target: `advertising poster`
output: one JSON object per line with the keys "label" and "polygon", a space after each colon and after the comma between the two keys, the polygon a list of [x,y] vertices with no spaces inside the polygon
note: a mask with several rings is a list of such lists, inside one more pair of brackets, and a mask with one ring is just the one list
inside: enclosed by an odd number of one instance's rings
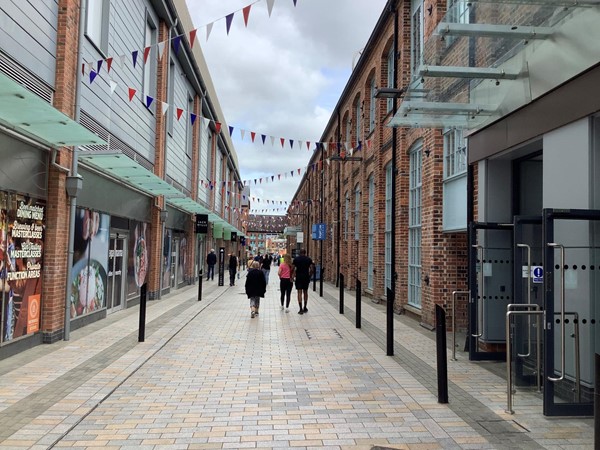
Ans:
{"label": "advertising poster", "polygon": [[178,285],[181,285],[185,281],[185,277],[187,266],[188,261],[187,254],[187,240],[185,235],[181,235],[179,241],[179,250],[178,254],[179,258],[177,271]]}
{"label": "advertising poster", "polygon": [[139,288],[146,282],[149,263],[149,254],[150,256],[149,242],[147,239],[147,229],[148,225],[146,223],[130,220],[130,240],[128,252],[127,274],[127,298],[135,297],[139,295]]}
{"label": "advertising poster", "polygon": [[162,283],[163,290],[169,288],[171,284],[171,249],[172,233],[170,229],[165,230],[163,250],[163,285]]}
{"label": "advertising poster", "polygon": [[1,338],[3,342],[9,341],[38,331],[40,322],[43,244],[45,225],[45,202],[14,194],[0,193],[0,287],[2,294],[2,307]]}
{"label": "advertising poster", "polygon": [[77,209],[74,242],[74,253],[71,283],[71,319],[99,310],[106,307],[106,290],[107,284],[108,262],[110,215],[86,209]]}

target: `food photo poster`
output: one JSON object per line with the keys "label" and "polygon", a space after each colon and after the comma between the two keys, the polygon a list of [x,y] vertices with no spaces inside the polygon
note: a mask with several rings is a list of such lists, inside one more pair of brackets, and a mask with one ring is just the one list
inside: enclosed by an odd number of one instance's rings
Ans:
{"label": "food photo poster", "polygon": [[130,220],[130,239],[127,268],[127,298],[135,297],[139,295],[139,290],[146,281],[149,264],[149,257],[150,253],[149,249],[148,232],[146,223]]}
{"label": "food photo poster", "polygon": [[75,318],[101,309],[106,307],[106,302],[110,221],[110,215],[91,210],[81,208],[77,210],[74,243],[74,253],[71,286],[71,318]]}

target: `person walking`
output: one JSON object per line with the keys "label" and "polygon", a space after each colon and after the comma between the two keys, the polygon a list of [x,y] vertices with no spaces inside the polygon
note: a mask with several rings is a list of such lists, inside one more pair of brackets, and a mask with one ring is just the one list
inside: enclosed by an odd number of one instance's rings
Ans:
{"label": "person walking", "polygon": [[280,289],[281,295],[280,299],[281,305],[281,310],[285,309],[284,308],[284,298],[286,299],[285,308],[286,313],[289,313],[289,307],[291,296],[292,287],[293,271],[292,260],[290,255],[286,254],[283,258],[283,262],[279,265],[278,274],[280,281]]}
{"label": "person walking", "polygon": [[207,281],[212,280],[214,280],[214,269],[217,262],[217,257],[214,249],[211,249],[209,254],[207,255],[206,262],[208,267],[207,276]]}
{"label": "person walking", "polygon": [[236,274],[238,270],[238,260],[234,253],[231,253],[229,257],[229,261],[228,265],[230,278],[230,286],[234,286],[235,284],[235,280]]}
{"label": "person walking", "polygon": [[245,291],[250,301],[251,317],[252,318],[259,314],[260,298],[264,297],[266,290],[266,284],[264,275],[260,269],[260,265],[257,261],[253,261],[252,266],[247,275],[245,285]]}
{"label": "person walking", "polygon": [[270,255],[269,254],[265,254],[262,261],[261,265],[262,271],[264,275],[266,284],[268,285],[270,272],[271,265],[272,259]]}
{"label": "person walking", "polygon": [[[308,312],[307,306],[308,300],[308,290],[312,274],[314,269],[314,265],[312,259],[306,255],[306,249],[301,249],[298,255],[293,261],[296,289],[298,293],[298,299],[299,309],[298,314],[304,314]],[[304,299],[304,305],[303,302],[303,297]]]}

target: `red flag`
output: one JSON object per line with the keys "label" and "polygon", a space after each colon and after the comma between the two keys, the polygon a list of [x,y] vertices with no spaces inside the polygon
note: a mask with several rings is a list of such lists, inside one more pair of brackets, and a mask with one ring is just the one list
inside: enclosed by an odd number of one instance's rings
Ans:
{"label": "red flag", "polygon": [[300,169],[296,169],[298,170],[298,174],[302,173],[301,172],[301,168],[298,168]]}
{"label": "red flag", "polygon": [[176,114],[177,120],[180,120],[180,118],[183,112],[183,109],[179,108],[176,109]]}
{"label": "red flag", "polygon": [[308,151],[310,148],[310,141],[308,141],[306,142],[307,148]]}
{"label": "red flag", "polygon": [[253,143],[254,143],[256,135],[256,133],[255,132],[251,132],[251,139]]}
{"label": "red flag", "polygon": [[150,46],[149,46],[144,49],[143,60],[144,60],[144,64],[146,64],[151,48]]}
{"label": "red flag", "polygon": [[132,88],[129,88],[129,101],[131,102],[136,93],[136,90]]}
{"label": "red flag", "polygon": [[107,72],[110,73],[111,68],[113,60],[113,57],[110,57],[106,59],[107,67]]}
{"label": "red flag", "polygon": [[219,134],[221,129],[221,123],[219,122],[215,122],[216,133]]}
{"label": "red flag", "polygon": [[244,8],[243,9],[243,14],[245,26],[247,27],[250,10],[252,5],[249,5]]}
{"label": "red flag", "polygon": [[85,75],[85,63],[82,63],[82,75]]}
{"label": "red flag", "polygon": [[193,48],[196,36],[197,30],[195,29],[191,31],[190,31],[189,35],[190,43],[190,47]]}
{"label": "red flag", "polygon": [[282,149],[284,146],[285,139],[284,138],[280,138]]}

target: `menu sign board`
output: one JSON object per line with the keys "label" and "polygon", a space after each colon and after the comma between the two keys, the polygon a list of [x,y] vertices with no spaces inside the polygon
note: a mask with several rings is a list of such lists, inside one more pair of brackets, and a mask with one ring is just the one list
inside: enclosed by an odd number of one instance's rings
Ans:
{"label": "menu sign board", "polygon": [[20,195],[0,192],[0,292],[2,296],[2,341],[6,342],[25,335],[39,331],[41,303],[41,282],[43,254],[43,244],[45,224],[45,204],[41,201]]}

